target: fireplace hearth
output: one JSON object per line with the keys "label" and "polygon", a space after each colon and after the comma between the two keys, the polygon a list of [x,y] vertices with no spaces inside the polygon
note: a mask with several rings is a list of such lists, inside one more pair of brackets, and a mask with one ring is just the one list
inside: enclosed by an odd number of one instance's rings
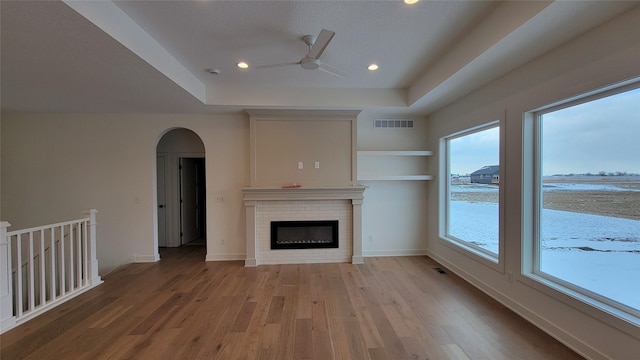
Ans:
{"label": "fireplace hearth", "polygon": [[303,249],[326,248],[339,248],[338,226],[339,220],[321,220],[319,221],[271,221],[271,250],[284,249]]}

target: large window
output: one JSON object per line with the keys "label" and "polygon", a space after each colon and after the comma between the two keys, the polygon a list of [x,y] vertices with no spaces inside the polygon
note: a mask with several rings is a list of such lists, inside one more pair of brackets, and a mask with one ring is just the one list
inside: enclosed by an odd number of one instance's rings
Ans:
{"label": "large window", "polygon": [[500,136],[498,123],[494,123],[478,129],[467,131],[445,138],[447,170],[448,179],[446,194],[445,239],[457,244],[497,263],[499,253],[500,225],[500,210],[499,196],[501,179],[500,174],[499,152]]}
{"label": "large window", "polygon": [[534,118],[537,137],[535,195],[533,272],[565,288],[637,316],[640,312],[640,88],[623,90],[619,89],[552,108],[536,113]]}

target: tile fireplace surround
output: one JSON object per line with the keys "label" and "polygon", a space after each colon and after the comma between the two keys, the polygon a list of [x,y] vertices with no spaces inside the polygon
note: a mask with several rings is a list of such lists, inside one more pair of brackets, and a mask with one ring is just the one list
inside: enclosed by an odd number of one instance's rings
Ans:
{"label": "tile fireplace surround", "polygon": [[[246,253],[245,266],[250,267],[265,264],[350,262],[354,264],[363,264],[362,247],[362,205],[365,186],[347,186],[345,187],[284,188],[263,188],[251,187],[243,188],[246,217]],[[292,220],[339,220],[339,249],[316,249],[270,250],[270,221],[289,221]]]}

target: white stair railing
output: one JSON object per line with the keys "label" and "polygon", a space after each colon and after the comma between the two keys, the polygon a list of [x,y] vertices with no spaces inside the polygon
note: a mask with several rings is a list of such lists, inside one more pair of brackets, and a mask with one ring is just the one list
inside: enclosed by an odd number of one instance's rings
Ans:
{"label": "white stair railing", "polygon": [[98,270],[98,264],[96,254],[96,209],[84,211],[86,218],[9,232],[7,230],[10,225],[8,222],[0,222],[0,333],[4,332],[102,283]]}

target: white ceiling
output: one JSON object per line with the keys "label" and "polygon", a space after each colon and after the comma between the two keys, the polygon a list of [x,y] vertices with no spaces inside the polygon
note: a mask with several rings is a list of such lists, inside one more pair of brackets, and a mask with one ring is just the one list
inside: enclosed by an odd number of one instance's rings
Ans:
{"label": "white ceiling", "polygon": [[[617,15],[638,5],[638,1],[505,1],[423,1],[411,7],[396,1],[8,1],[0,2],[1,20],[1,104],[4,111],[205,113],[236,111],[249,108],[305,108],[372,109],[383,112],[424,115],[460,97]],[[299,61],[309,50],[300,38],[304,35],[316,35],[324,28],[335,31],[335,36],[321,57],[322,61],[347,73],[347,77],[339,78],[322,71],[301,69],[297,66],[257,69],[252,66]],[[241,71],[234,65],[242,59],[252,67]],[[365,67],[374,62],[380,65],[380,71],[370,72]],[[206,69],[218,68],[221,75],[211,75]]]}

